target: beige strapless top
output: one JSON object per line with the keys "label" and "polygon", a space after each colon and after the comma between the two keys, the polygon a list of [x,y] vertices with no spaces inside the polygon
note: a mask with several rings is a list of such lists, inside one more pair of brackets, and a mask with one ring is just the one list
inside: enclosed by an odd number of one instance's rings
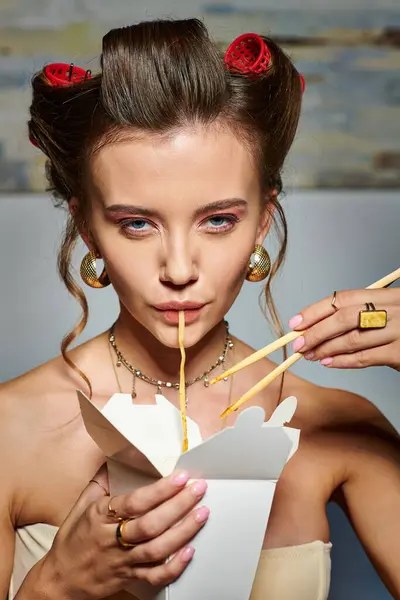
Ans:
{"label": "beige strapless top", "polygon": [[[315,541],[310,543],[289,547],[262,550],[250,600],[327,600],[330,586],[331,564],[330,552],[331,544],[320,541]],[[13,599],[29,570],[48,552],[51,547],[58,528],[45,524],[39,523],[16,529],[16,540],[14,566],[9,594],[9,600]],[[133,596],[124,591],[116,595],[112,596],[112,600],[134,600]]]}

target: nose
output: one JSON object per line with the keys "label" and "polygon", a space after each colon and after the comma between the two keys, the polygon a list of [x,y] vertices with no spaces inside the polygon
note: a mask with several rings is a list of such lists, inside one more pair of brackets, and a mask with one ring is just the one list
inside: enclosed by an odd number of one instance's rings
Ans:
{"label": "nose", "polygon": [[164,283],[168,283],[172,285],[181,287],[197,281],[198,277],[198,267],[194,255],[193,249],[187,239],[176,238],[171,240],[164,249],[164,258],[159,279]]}

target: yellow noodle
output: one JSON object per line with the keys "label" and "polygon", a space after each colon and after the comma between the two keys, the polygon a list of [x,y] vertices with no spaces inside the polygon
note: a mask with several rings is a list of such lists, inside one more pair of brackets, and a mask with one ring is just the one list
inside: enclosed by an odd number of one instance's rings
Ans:
{"label": "yellow noodle", "polygon": [[179,311],[178,341],[181,354],[180,375],[179,390],[180,408],[182,421],[183,437],[182,452],[186,452],[188,448],[187,417],[186,412],[186,400],[185,377],[185,367],[186,355],[184,345],[184,330],[185,328],[184,311]]}

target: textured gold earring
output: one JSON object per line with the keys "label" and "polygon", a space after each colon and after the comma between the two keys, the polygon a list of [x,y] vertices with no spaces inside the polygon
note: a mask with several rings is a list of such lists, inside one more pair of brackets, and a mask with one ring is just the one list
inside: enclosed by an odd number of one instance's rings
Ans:
{"label": "textured gold earring", "polygon": [[257,243],[250,259],[248,270],[246,276],[246,280],[253,282],[258,282],[264,279],[269,275],[271,267],[271,261],[268,253],[264,247],[258,244]]}
{"label": "textured gold earring", "polygon": [[80,270],[80,274],[84,282],[89,286],[93,288],[102,288],[107,287],[111,283],[109,278],[106,272],[105,267],[99,277],[97,276],[96,261],[97,256],[95,252],[89,251],[84,257],[81,263]]}

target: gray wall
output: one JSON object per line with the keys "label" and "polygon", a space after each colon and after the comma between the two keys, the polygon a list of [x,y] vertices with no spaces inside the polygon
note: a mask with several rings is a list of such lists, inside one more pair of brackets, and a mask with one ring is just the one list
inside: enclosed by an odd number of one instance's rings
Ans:
{"label": "gray wall", "polygon": [[[284,323],[305,306],[329,294],[334,289],[357,288],[365,287],[399,266],[398,228],[400,221],[400,207],[398,193],[384,192],[319,192],[289,193],[284,201],[289,221],[289,252],[287,261],[277,282],[275,295]],[[74,301],[69,299],[56,275],[55,257],[64,218],[63,212],[54,209],[46,195],[30,196],[0,196],[0,329],[1,333],[0,356],[0,382],[9,379],[56,355],[61,337],[73,325],[79,313]],[[338,510],[333,507],[328,510],[332,526],[333,556],[333,577],[331,598],[337,600],[383,600],[391,596],[384,590],[347,523]],[[400,402],[398,390],[400,374],[385,368],[377,368],[361,371],[336,371],[300,361],[293,370],[319,384],[344,388],[364,395],[376,404],[400,430]],[[261,312],[256,309],[259,284],[245,284],[242,293],[229,315],[232,331],[258,349],[272,339]],[[112,289],[88,291],[91,313],[89,324],[82,341],[108,327],[117,313],[117,304]],[[83,251],[81,247],[76,256],[77,266]]]}

